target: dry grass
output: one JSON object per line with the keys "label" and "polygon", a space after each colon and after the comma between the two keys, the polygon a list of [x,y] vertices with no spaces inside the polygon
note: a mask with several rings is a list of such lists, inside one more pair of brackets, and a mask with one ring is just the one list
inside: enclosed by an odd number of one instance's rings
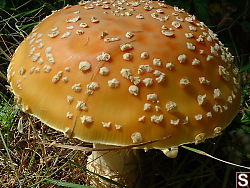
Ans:
{"label": "dry grass", "polygon": [[[6,133],[1,131],[0,154],[0,174],[2,175],[0,179],[0,185],[3,187],[27,187],[33,184],[44,180],[45,178],[58,179],[62,181],[86,185],[86,173],[81,171],[80,169],[68,163],[70,159],[84,167],[86,164],[86,158],[88,154],[87,152],[74,151],[66,149],[58,148],[51,146],[45,145],[45,143],[54,142],[80,146],[86,146],[87,144],[75,139],[67,138],[63,135],[49,128],[36,119],[22,113],[18,116],[17,116],[14,123],[19,125],[19,130],[17,131],[15,126]],[[45,181],[38,184],[34,187],[43,187],[49,184]],[[53,184],[48,187],[58,187]]]}

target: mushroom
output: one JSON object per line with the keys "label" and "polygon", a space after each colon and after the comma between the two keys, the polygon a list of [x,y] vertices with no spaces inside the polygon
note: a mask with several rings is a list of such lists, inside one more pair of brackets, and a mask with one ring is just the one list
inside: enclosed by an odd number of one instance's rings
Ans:
{"label": "mushroom", "polygon": [[[125,146],[167,138],[163,140],[146,145],[146,149],[160,149],[169,157],[176,157],[178,146],[187,143],[200,143],[206,139],[219,135],[224,128],[232,121],[239,109],[241,95],[238,70],[233,63],[233,57],[228,50],[217,37],[205,24],[183,10],[166,4],[162,2],[143,0],[137,1],[124,0],[118,1],[82,1],[79,5],[69,6],[54,12],[39,23],[17,49],[8,68],[8,78],[11,88],[23,110],[33,115],[52,128],[65,133],[65,135],[96,144],[94,147]],[[93,162],[87,167],[100,174],[113,178],[128,185],[132,184],[136,165],[131,167],[125,164],[135,160],[134,152],[130,150],[120,151],[113,151],[106,155],[102,152],[94,151],[88,160]]]}

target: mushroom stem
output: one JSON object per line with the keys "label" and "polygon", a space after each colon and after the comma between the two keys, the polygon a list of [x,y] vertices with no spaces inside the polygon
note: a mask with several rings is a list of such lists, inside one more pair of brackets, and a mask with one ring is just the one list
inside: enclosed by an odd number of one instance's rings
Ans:
{"label": "mushroom stem", "polygon": [[[93,151],[91,155],[88,158],[88,163],[87,168],[91,171],[105,177],[122,184],[125,185],[129,186],[129,187],[135,184],[136,179],[137,175],[138,163],[136,155],[137,155],[137,151],[135,150],[123,149],[125,150],[109,151]],[[94,178],[93,174],[90,178],[90,181],[91,185],[98,187],[115,187],[115,185],[112,186],[112,185],[96,176]],[[110,147],[109,145],[95,144],[92,146],[95,148],[106,148]]]}

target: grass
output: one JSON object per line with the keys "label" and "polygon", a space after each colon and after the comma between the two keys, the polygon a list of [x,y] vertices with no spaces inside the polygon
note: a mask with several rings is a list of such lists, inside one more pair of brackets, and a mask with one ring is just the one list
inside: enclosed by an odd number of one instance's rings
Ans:
{"label": "grass", "polygon": [[[76,4],[77,1],[57,0],[53,1],[45,0],[30,0],[26,1],[0,0],[0,46],[0,187],[84,187],[82,185],[88,185],[88,173],[85,169],[86,163],[86,158],[89,152],[77,151],[52,146],[48,147],[45,143],[52,142],[56,139],[58,143],[85,147],[87,144],[71,138],[66,138],[61,134],[47,127],[37,120],[21,112],[13,100],[13,96],[6,87],[6,70],[12,55],[19,44],[27,35],[36,24],[52,11],[63,7],[69,4]],[[250,51],[248,45],[250,43],[249,0],[235,1],[237,0],[220,0],[216,1],[200,0],[169,0],[168,3],[182,7],[186,10],[196,15],[218,33],[219,37],[236,57],[236,62],[240,69],[242,77],[242,104],[240,112],[232,123],[223,133],[223,135],[217,138],[208,140],[204,143],[197,146],[191,145],[188,146],[196,148],[218,158],[241,165],[249,166],[250,162],[250,68]],[[223,163],[202,155],[180,148],[179,156],[175,159],[170,159],[165,157],[160,151],[152,150],[146,153],[140,152],[144,157],[140,164],[140,174],[144,181],[146,187],[150,188],[179,187],[215,187],[229,188],[235,186],[235,171],[246,171],[245,169]]]}

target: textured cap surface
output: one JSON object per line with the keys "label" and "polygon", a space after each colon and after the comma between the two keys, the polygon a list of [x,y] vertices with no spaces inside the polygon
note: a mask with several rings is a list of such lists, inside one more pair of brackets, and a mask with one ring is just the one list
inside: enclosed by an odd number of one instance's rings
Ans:
{"label": "textured cap surface", "polygon": [[166,148],[184,143],[193,142],[199,143],[206,138],[218,135],[222,129],[230,123],[238,111],[240,100],[240,88],[238,80],[238,70],[233,64],[233,57],[210,29],[203,23],[181,9],[157,1],[93,1],[83,2],[79,5],[66,7],[54,13],[43,20],[20,45],[14,55],[8,70],[8,78],[12,88],[24,110],[34,115],[51,127],[71,136],[90,142],[118,145],[126,145],[154,140],[168,136],[172,137],[163,141],[152,144],[147,147],[160,148]]}

